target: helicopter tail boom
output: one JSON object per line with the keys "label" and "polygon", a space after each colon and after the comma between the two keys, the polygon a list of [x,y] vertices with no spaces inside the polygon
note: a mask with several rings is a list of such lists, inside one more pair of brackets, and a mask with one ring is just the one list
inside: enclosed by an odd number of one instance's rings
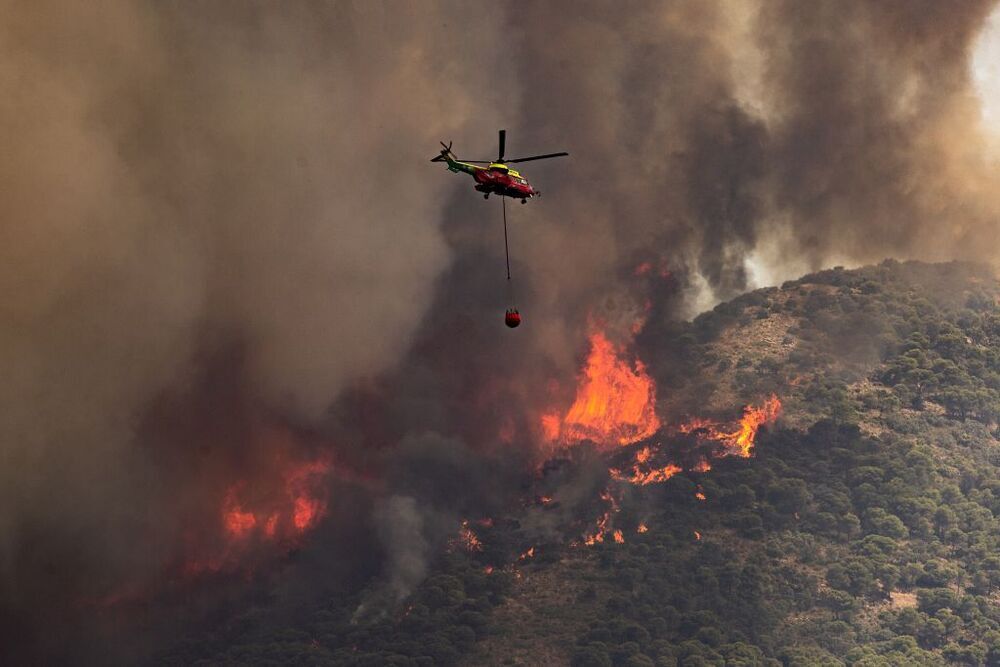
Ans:
{"label": "helicopter tail boom", "polygon": [[430,160],[432,162],[446,162],[448,170],[454,172],[463,172],[471,174],[475,174],[476,168],[471,164],[458,160],[451,149],[451,141],[447,145],[440,141],[442,148],[440,154]]}

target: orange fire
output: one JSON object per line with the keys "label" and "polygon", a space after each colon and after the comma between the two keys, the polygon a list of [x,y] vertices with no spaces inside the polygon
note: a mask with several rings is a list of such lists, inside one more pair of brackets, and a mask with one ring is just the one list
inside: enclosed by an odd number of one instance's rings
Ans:
{"label": "orange fire", "polygon": [[252,532],[257,523],[256,516],[251,512],[245,512],[236,497],[237,493],[237,488],[230,488],[223,502],[223,522],[226,532],[234,538],[241,539],[248,537]]}
{"label": "orange fire", "polygon": [[331,466],[328,460],[319,459],[315,461],[288,466],[282,473],[283,482],[280,492],[270,494],[264,498],[245,500],[249,486],[244,482],[239,482],[229,487],[223,499],[221,511],[223,529],[226,535],[237,541],[243,541],[255,534],[267,539],[295,537],[313,527],[326,514],[327,504],[323,487]]}
{"label": "orange fire", "polygon": [[683,471],[681,467],[672,463],[656,468],[649,468],[645,464],[654,456],[651,447],[646,446],[639,449],[635,455],[635,463],[629,472],[613,469],[609,471],[613,479],[629,482],[638,485],[646,485],[665,481]]}
{"label": "orange fire", "polygon": [[746,458],[751,456],[757,432],[762,425],[774,422],[780,414],[782,406],[777,396],[772,395],[761,407],[747,406],[742,417],[739,430],[728,438],[736,450],[737,455]]}
{"label": "orange fire", "polygon": [[483,547],[481,542],[475,534],[469,527],[469,521],[463,520],[459,533],[457,543],[469,552],[476,551],[482,551]]}
{"label": "orange fire", "polygon": [[556,414],[546,414],[541,417],[541,427],[543,436],[545,440],[550,442],[558,440],[561,426],[559,416]]}
{"label": "orange fire", "polygon": [[624,543],[624,538],[621,530],[614,530],[613,535],[614,541],[619,544]]}
{"label": "orange fire", "polygon": [[603,543],[607,530],[607,525],[610,519],[611,512],[605,512],[598,521],[594,532],[584,537],[584,544],[591,546],[597,543]]}
{"label": "orange fire", "polygon": [[660,428],[660,422],[655,412],[656,397],[655,386],[641,361],[636,360],[634,366],[619,357],[620,351],[601,331],[590,335],[591,348],[574,403],[562,419],[552,413],[541,418],[541,428],[546,440],[573,443],[588,439],[602,446],[626,445],[651,436]]}
{"label": "orange fire", "polygon": [[700,532],[696,530],[694,531],[693,531],[695,539],[697,540],[701,540],[702,538],[702,536]]}
{"label": "orange fire", "polygon": [[648,528],[646,524],[644,523],[640,523],[637,528],[637,532],[641,534],[641,533],[645,533],[648,532]]}
{"label": "orange fire", "polygon": [[[620,508],[616,499],[611,493],[609,489],[605,489],[601,494],[601,498],[609,504],[609,508],[598,520],[593,532],[584,536],[584,545],[591,546],[598,543],[603,543],[610,530],[609,524],[613,515],[619,512]],[[620,533],[620,531],[615,531],[615,533]]]}
{"label": "orange fire", "polygon": [[519,560],[523,561],[534,557],[534,548],[533,546],[519,556]]}
{"label": "orange fire", "polygon": [[720,441],[724,446],[727,454],[747,458],[751,456],[759,428],[763,425],[773,423],[781,413],[782,405],[777,396],[773,395],[760,406],[747,405],[744,409],[743,415],[735,428],[726,428],[714,422],[699,418],[693,419],[677,428],[682,433],[703,432],[706,439]]}

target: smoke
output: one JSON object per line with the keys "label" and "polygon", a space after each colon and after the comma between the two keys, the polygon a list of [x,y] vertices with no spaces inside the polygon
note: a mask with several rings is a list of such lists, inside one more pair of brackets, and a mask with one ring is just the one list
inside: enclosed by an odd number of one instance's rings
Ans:
{"label": "smoke", "polygon": [[984,139],[979,121],[979,104],[971,88],[970,60],[974,43],[994,3],[982,0],[949,7],[934,2],[818,3],[765,2],[758,21],[761,42],[768,45],[763,80],[774,118],[769,127],[769,190],[774,216],[788,219],[789,251],[803,254],[812,268],[836,255],[861,263],[889,256],[946,259],[958,257],[992,261],[1000,206],[994,171],[983,149]]}
{"label": "smoke", "polygon": [[406,597],[425,576],[428,568],[429,545],[424,535],[423,518],[413,497],[393,495],[377,508],[373,515],[382,544],[386,546],[385,575],[384,583],[372,590],[368,596],[359,606],[354,615],[354,622],[369,620],[372,614],[381,614]]}
{"label": "smoke", "polygon": [[[192,521],[205,530],[218,519],[218,500],[233,481],[266,482],[277,455],[299,462],[330,454],[336,471],[376,478],[361,484],[371,502],[392,597],[414,585],[460,514],[488,513],[508,502],[537,458],[538,411],[569,401],[589,322],[600,321],[614,339],[629,340],[638,317],[657,327],[748,288],[754,261],[777,280],[826,263],[900,257],[993,259],[999,201],[967,68],[971,48],[992,2],[711,2],[545,3],[486,9],[444,0],[412,7],[372,3],[102,3],[85,11],[48,2],[0,6],[0,122],[8,130],[0,160],[0,457],[0,637],[8,644],[42,642],[44,611],[105,594],[123,582],[148,581],[177,559]],[[468,180],[426,163],[442,138],[469,160],[492,157],[497,127],[508,128],[508,156],[568,150],[570,158],[525,164],[524,172],[544,196],[526,206],[508,204],[514,281],[505,285],[500,203],[475,197]],[[514,301],[526,319],[515,333],[499,325],[504,309]]]}
{"label": "smoke", "polygon": [[491,67],[500,43],[486,30],[464,58],[454,58],[454,46],[432,38],[451,20],[472,19],[460,3],[441,3],[433,9],[318,3],[290,7],[259,3],[177,4],[110,2],[81,9],[45,2],[0,7],[0,79],[8,92],[0,106],[0,124],[8,130],[0,163],[4,194],[0,206],[0,406],[0,618],[6,647],[59,642],[48,634],[44,616],[155,575],[178,553],[188,510],[202,502],[203,522],[218,522],[218,497],[234,479],[274,465],[261,451],[272,446],[258,428],[272,419],[312,425],[345,385],[389,367],[405,349],[449,255],[438,222],[451,184],[424,164],[440,137],[474,123],[498,124],[489,108],[499,102],[480,76]]}

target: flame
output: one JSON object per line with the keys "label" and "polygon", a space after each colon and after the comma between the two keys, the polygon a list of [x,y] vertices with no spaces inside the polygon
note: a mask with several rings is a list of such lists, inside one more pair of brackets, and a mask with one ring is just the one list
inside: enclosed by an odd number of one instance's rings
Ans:
{"label": "flame", "polygon": [[701,487],[699,485],[696,490],[695,497],[697,499],[701,501],[705,501],[706,497]]}
{"label": "flame", "polygon": [[644,523],[640,523],[637,528],[637,532],[641,534],[644,533],[648,532],[648,528],[646,524]]}
{"label": "flame", "polygon": [[[706,431],[710,433],[715,433],[716,424],[710,420],[698,417],[695,417],[677,427],[678,432],[685,434],[689,434],[698,431]],[[715,438],[715,434],[709,437]]]}
{"label": "flame", "polygon": [[610,470],[612,478],[621,481],[625,481],[637,485],[647,485],[666,481],[683,470],[680,466],[671,463],[659,468],[646,471],[642,471],[638,465],[634,466],[628,475],[614,469]]}
{"label": "flame", "polygon": [[519,560],[523,561],[527,559],[533,558],[535,550],[533,546],[519,556]]}
{"label": "flame", "polygon": [[546,414],[541,417],[541,427],[543,436],[545,440],[550,442],[558,440],[561,426],[561,420],[558,414]]}
{"label": "flame", "polygon": [[492,574],[494,570],[494,568],[492,565],[488,565],[484,567],[483,572],[488,575]]}
{"label": "flame", "polygon": [[598,521],[594,532],[584,537],[584,543],[588,546],[592,546],[597,543],[603,543],[607,529],[607,524],[610,519],[610,512],[605,512]]}
{"label": "flame", "polygon": [[330,462],[325,459],[319,459],[314,461],[290,465],[281,474],[283,481],[280,492],[271,494],[266,497],[249,500],[245,498],[249,485],[242,480],[228,487],[223,499],[221,513],[224,534],[234,541],[244,541],[254,535],[270,540],[279,537],[279,527],[282,538],[293,538],[315,526],[326,513],[327,503],[323,490],[323,485],[331,467]]}
{"label": "flame", "polygon": [[601,331],[590,335],[591,348],[574,403],[562,419],[550,414],[543,416],[541,426],[543,434],[551,441],[558,439],[571,443],[589,439],[602,446],[626,445],[653,435],[661,425],[655,412],[656,394],[654,384],[641,361],[636,360],[634,367],[618,357],[620,352]]}
{"label": "flame", "polygon": [[615,469],[609,471],[613,479],[639,485],[646,485],[665,481],[683,470],[680,466],[670,463],[661,467],[643,470],[653,456],[653,452],[650,446],[644,446],[635,453],[635,463],[629,472],[625,472]]}
{"label": "flame", "polygon": [[463,520],[458,536],[457,543],[469,552],[478,551],[482,551],[483,547],[481,542],[473,531],[469,527],[469,521]]}
{"label": "flame", "polygon": [[772,423],[780,414],[782,406],[777,396],[772,395],[761,407],[747,406],[742,417],[739,430],[729,437],[731,444],[736,450],[736,454],[744,458],[751,456],[757,432],[761,425]]}
{"label": "flame", "polygon": [[613,535],[614,541],[619,544],[624,543],[624,538],[621,530],[614,530]]}
{"label": "flame", "polygon": [[[610,505],[609,507],[598,520],[593,532],[584,536],[584,544],[588,546],[592,546],[597,543],[603,543],[610,530],[609,525],[612,515],[618,513],[620,509],[617,501],[608,488],[601,492],[601,498]],[[620,530],[614,532],[620,534]],[[615,537],[616,542],[618,537]]]}
{"label": "flame", "polygon": [[695,539],[697,540],[701,540],[702,538],[702,536],[700,532],[696,530],[694,531],[693,531]]}
{"label": "flame", "polygon": [[326,499],[313,493],[317,480],[326,474],[330,467],[328,462],[320,460],[293,467],[285,473],[285,485],[287,494],[294,499],[293,525],[297,531],[302,532],[314,526],[326,513]]}
{"label": "flame", "polygon": [[712,421],[700,418],[693,419],[677,428],[680,433],[691,433],[702,432],[704,438],[721,442],[726,450],[725,454],[747,458],[751,456],[759,428],[763,425],[773,423],[781,413],[782,405],[777,396],[773,395],[760,406],[747,405],[739,422],[734,428],[727,429]]}
{"label": "flame", "polygon": [[224,499],[222,512],[224,529],[231,537],[240,540],[246,538],[251,534],[257,523],[255,515],[251,512],[245,512],[236,497],[237,493],[237,488],[230,488]]}
{"label": "flame", "polygon": [[[185,576],[199,576],[227,571],[253,571],[247,558],[258,559],[269,553],[273,555],[295,548],[306,533],[317,525],[327,512],[327,480],[333,466],[327,457],[305,462],[291,462],[283,455],[278,455],[272,466],[272,474],[257,478],[252,483],[244,479],[230,484],[223,493],[218,512],[219,539],[207,539],[197,528],[186,531],[184,538],[184,552],[174,566]],[[272,545],[269,551],[257,551],[262,544]]]}

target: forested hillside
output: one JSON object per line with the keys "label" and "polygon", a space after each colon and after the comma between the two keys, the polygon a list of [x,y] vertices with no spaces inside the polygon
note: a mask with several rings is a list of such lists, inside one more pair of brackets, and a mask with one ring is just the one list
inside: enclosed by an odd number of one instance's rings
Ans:
{"label": "forested hillside", "polygon": [[[776,395],[783,405],[781,418],[760,430],[749,458],[731,456],[683,469],[660,482],[623,486],[613,502],[615,535],[589,544],[572,538],[565,509],[582,525],[600,517],[606,472],[593,485],[593,500],[570,502],[593,463],[633,454],[643,441],[609,454],[581,446],[541,471],[524,504],[501,517],[471,517],[455,541],[433,564],[431,574],[404,600],[377,613],[358,614],[359,604],[370,591],[351,592],[278,617],[263,604],[156,658],[177,664],[210,663],[401,665],[495,664],[650,665],[1000,665],[1000,450],[997,439],[1000,414],[1000,288],[990,269],[969,264],[886,263],[860,270],[826,270],[772,289],[754,291],[683,324],[649,321],[635,345],[660,390],[661,410],[679,420],[693,414],[726,414]],[[679,457],[696,446],[691,428],[657,435]],[[556,527],[539,530],[543,518]]]}

